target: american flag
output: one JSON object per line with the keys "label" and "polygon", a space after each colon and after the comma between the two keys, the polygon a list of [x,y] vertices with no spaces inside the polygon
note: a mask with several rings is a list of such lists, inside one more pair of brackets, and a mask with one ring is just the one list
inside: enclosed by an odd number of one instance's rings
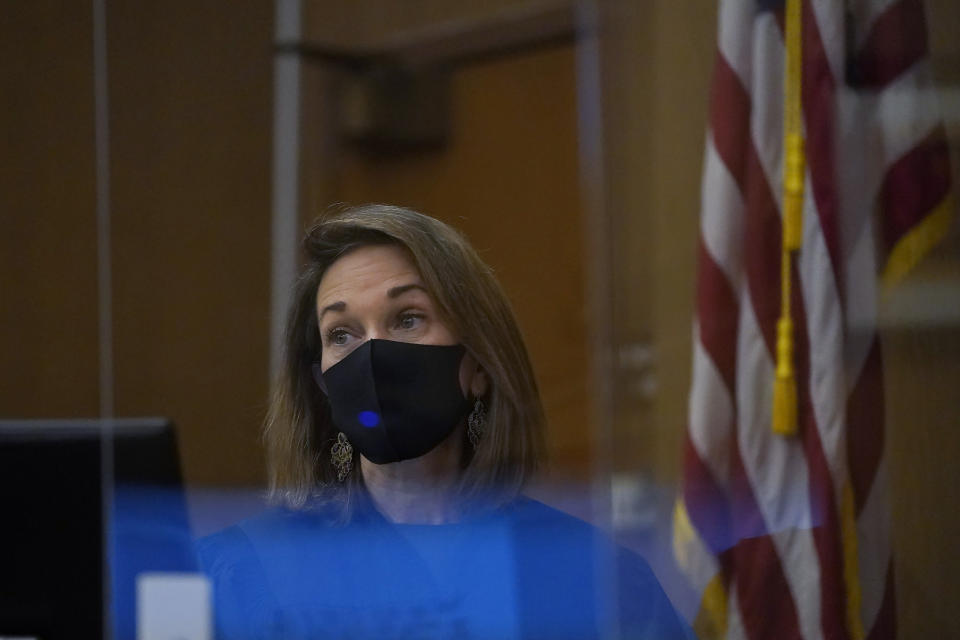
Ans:
{"label": "american flag", "polygon": [[875,329],[878,291],[903,276],[947,230],[953,215],[947,142],[937,108],[927,56],[927,36],[922,0],[803,0],[802,5],[802,97],[807,159],[803,216],[803,245],[791,266],[799,432],[790,438],[770,430],[777,319],[780,311],[781,201],[783,181],[784,1],[724,0],[719,5],[718,47],[710,99],[710,117],[704,163],[692,382],[681,494],[674,513],[674,546],[677,560],[703,598],[694,627],[699,636],[758,639],[781,638],[827,639],[892,638],[895,634],[894,587],[884,450],[884,394],[881,349]]}

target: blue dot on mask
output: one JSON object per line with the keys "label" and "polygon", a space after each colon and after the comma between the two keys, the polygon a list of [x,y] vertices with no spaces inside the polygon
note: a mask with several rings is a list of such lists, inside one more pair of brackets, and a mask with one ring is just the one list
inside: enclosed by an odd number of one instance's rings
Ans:
{"label": "blue dot on mask", "polygon": [[380,421],[380,418],[377,412],[371,411],[363,411],[358,414],[358,420],[364,427],[374,427],[378,425]]}

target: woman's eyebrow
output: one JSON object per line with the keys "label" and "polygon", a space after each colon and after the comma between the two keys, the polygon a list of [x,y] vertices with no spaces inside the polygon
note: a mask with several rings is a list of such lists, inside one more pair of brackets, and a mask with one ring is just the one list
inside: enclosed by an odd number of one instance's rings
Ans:
{"label": "woman's eyebrow", "polygon": [[421,285],[417,283],[410,283],[412,284],[403,285],[391,288],[387,292],[387,297],[391,298],[395,298],[410,290],[418,289],[426,293],[427,293],[426,289]]}
{"label": "woman's eyebrow", "polygon": [[318,315],[318,321],[322,318],[327,311],[338,311],[343,312],[346,308],[346,303],[342,301],[338,301],[328,305],[323,308]]}
{"label": "woman's eyebrow", "polygon": [[[411,284],[402,285],[389,289],[386,294],[388,298],[395,298],[411,290],[419,290],[427,293],[426,289],[421,285],[417,283],[409,283]],[[318,320],[322,319],[325,313],[329,311],[336,311],[340,312],[345,311],[347,306],[345,302],[338,301],[325,306],[321,309],[318,315]]]}

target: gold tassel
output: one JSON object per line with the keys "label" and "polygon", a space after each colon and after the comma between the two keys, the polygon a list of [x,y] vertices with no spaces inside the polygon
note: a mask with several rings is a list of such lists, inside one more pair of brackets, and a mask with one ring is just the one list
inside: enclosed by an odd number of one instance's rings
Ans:
{"label": "gold tassel", "polygon": [[801,119],[801,0],[786,0],[785,41],[786,45],[784,123],[784,167],[781,269],[781,315],[777,324],[776,364],[773,394],[772,430],[781,436],[793,436],[798,432],[798,415],[796,379],[794,364],[793,324],[791,317],[791,268],[792,254],[800,249],[802,242],[802,219],[805,165],[805,154]]}
{"label": "gold tassel", "polygon": [[777,361],[774,384],[773,413],[773,432],[783,436],[791,436],[797,433],[797,398],[795,374],[793,365],[792,320],[788,317],[781,317],[777,324]]}

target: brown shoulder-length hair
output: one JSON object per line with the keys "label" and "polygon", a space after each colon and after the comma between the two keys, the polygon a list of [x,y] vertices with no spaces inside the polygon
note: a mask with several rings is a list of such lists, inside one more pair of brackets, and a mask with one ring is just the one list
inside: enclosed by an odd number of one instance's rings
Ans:
{"label": "brown shoulder-length hair", "polygon": [[442,222],[409,209],[375,204],[338,209],[321,218],[307,233],[302,244],[308,260],[297,281],[286,324],[282,370],[276,382],[264,428],[267,450],[270,496],[295,509],[316,498],[342,506],[345,518],[364,489],[356,453],[351,474],[340,484],[331,460],[331,448],[339,431],[332,423],[327,399],[312,378],[312,364],[320,359],[321,347],[316,310],[316,293],[326,270],[345,253],[362,246],[392,244],[407,249],[442,316],[486,373],[490,384],[483,400],[488,409],[483,436],[476,449],[465,440],[460,489],[463,498],[503,501],[515,496],[541,463],[543,448],[544,412],[529,357],[508,299],[491,271],[459,232]]}

